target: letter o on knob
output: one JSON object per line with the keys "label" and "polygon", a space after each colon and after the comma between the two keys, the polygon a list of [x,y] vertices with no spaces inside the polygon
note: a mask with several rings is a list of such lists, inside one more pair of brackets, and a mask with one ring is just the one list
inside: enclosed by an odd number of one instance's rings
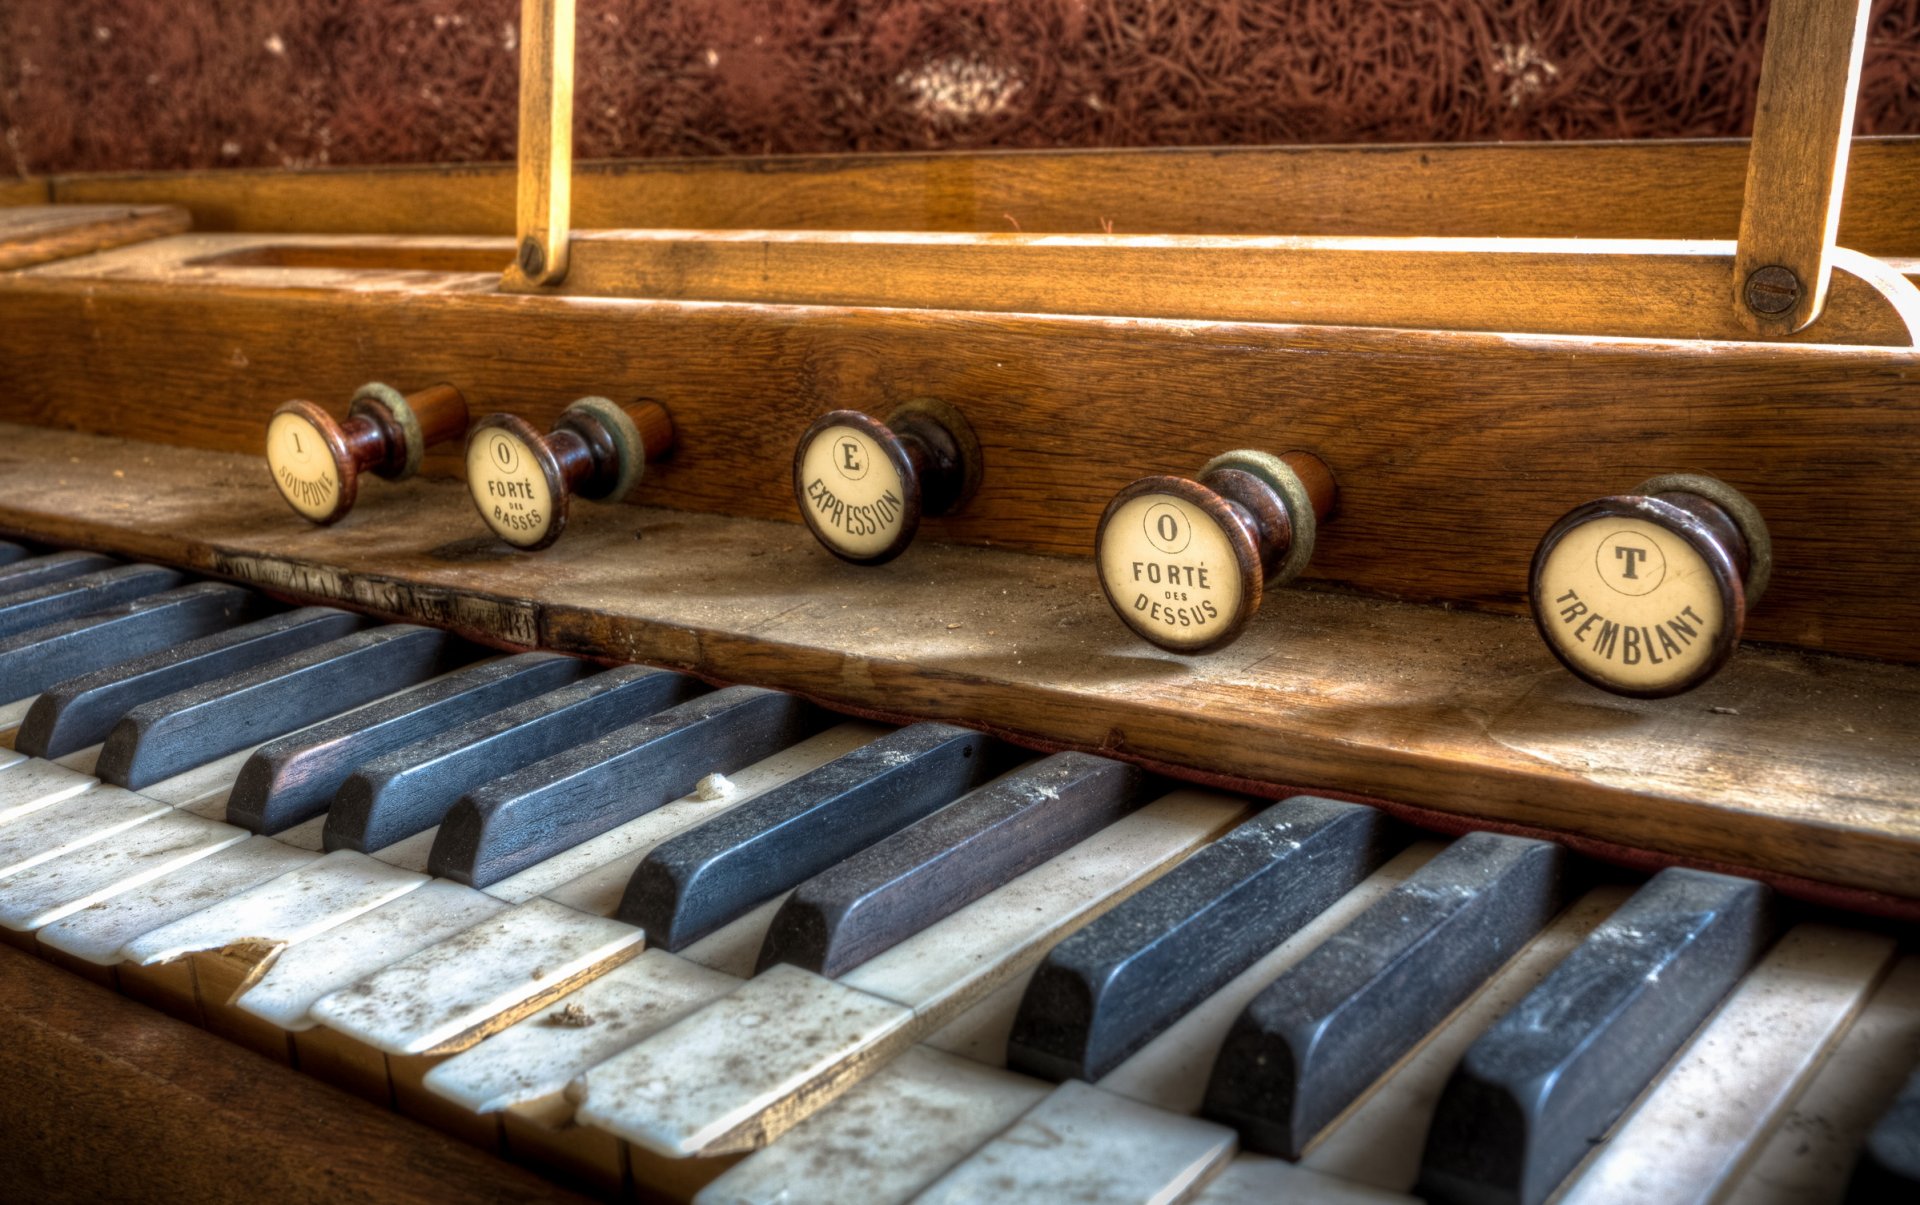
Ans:
{"label": "letter o on knob", "polygon": [[1599,499],[1577,507],[1554,524],[1538,546],[1529,575],[1533,617],[1549,649],[1571,672],[1603,690],[1634,697],[1665,697],[1692,689],[1718,672],[1738,645],[1747,611],[1763,593],[1771,571],[1771,543],[1764,520],[1751,502],[1731,486],[1709,477],[1679,473],[1645,481],[1631,494]]}
{"label": "letter o on knob", "polygon": [[369,470],[389,480],[403,480],[418,471],[427,447],[462,436],[469,422],[466,401],[455,387],[442,383],[407,396],[377,381],[361,386],[351,398],[348,421],[339,423],[322,407],[304,399],[287,402],[277,409],[268,424],[266,455],[275,485],[295,512],[315,524],[330,524],[345,516],[355,504],[360,473]]}
{"label": "letter o on knob", "polygon": [[570,497],[616,501],[625,497],[641,479],[647,462],[663,457],[674,443],[673,425],[665,407],[648,400],[622,406],[602,397],[587,397],[570,404],[545,435],[523,419],[511,414],[491,414],[477,423],[467,445],[467,484],[476,507],[494,535],[516,548],[529,552],[550,546],[566,528]]}
{"label": "letter o on knob", "polygon": [[1319,524],[1331,513],[1337,488],[1327,465],[1307,451],[1277,455],[1241,449],[1217,457],[1202,468],[1197,480],[1168,476],[1146,477],[1121,490],[1105,510],[1096,535],[1096,559],[1102,587],[1115,612],[1136,634],[1161,647],[1186,654],[1221,648],[1236,638],[1261,603],[1266,587],[1297,577],[1312,558]]}
{"label": "letter o on knob", "polygon": [[801,437],[793,461],[793,487],[803,518],[817,539],[836,556],[853,564],[876,565],[895,559],[912,542],[923,514],[937,516],[958,511],[977,491],[982,473],[980,445],[970,425],[955,408],[933,399],[916,399],[896,408],[883,422],[859,411],[837,410],[820,417]]}

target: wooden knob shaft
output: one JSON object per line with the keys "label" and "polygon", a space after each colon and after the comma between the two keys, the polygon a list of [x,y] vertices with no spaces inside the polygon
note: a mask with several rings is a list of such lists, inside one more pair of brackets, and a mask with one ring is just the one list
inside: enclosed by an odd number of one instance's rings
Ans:
{"label": "wooden knob shaft", "polygon": [[350,402],[348,420],[341,424],[317,404],[303,400],[288,401],[276,410],[268,425],[267,457],[274,482],[295,512],[317,524],[331,524],[346,515],[355,503],[360,473],[368,470],[390,480],[402,480],[416,473],[429,446],[458,437],[465,432],[469,416],[464,398],[452,385],[438,384],[407,396],[376,381],[359,387]]}
{"label": "wooden knob shaft", "polygon": [[1632,494],[1598,499],[1571,510],[1545,534],[1533,559],[1530,576],[1531,609],[1544,641],[1563,665],[1587,682],[1613,693],[1637,697],[1664,697],[1689,690],[1716,674],[1737,647],[1747,610],[1758,600],[1771,573],[1771,545],[1763,518],[1744,496],[1715,478],[1672,474],[1643,483]]}
{"label": "wooden knob shaft", "polygon": [[1135,633],[1164,648],[1188,654],[1217,649],[1235,639],[1261,603],[1265,587],[1294,578],[1310,561],[1320,524],[1331,512],[1336,494],[1335,481],[1323,461],[1300,450],[1279,456],[1242,449],[1219,456],[1202,468],[1197,480],[1159,475],[1138,480],[1118,493],[1103,514],[1096,537],[1096,558],[1103,590],[1116,613]]}
{"label": "wooden knob shaft", "polygon": [[932,399],[918,399],[893,410],[883,422],[861,412],[840,409],[822,416],[801,436],[793,459],[793,487],[803,517],[816,538],[834,555],[854,564],[877,565],[897,557],[912,542],[923,514],[938,516],[960,509],[977,492],[982,472],[981,449],[972,429],[958,410]]}
{"label": "wooden knob shaft", "polygon": [[675,438],[667,409],[649,400],[622,406],[602,397],[587,397],[572,403],[545,436],[524,420],[512,414],[491,414],[477,423],[467,445],[467,483],[475,505],[491,530],[508,544],[528,552],[546,547],[558,539],[566,527],[570,497],[615,501],[625,498],[643,476],[646,464],[668,454]]}

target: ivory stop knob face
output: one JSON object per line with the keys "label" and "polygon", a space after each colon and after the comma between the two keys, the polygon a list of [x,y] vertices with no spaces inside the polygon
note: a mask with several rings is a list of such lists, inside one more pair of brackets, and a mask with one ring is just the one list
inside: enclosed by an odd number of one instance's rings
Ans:
{"label": "ivory stop knob face", "polygon": [[303,399],[286,403],[275,412],[268,425],[266,453],[273,482],[294,511],[316,524],[331,524],[349,512],[357,499],[359,475],[366,470],[391,480],[402,480],[417,471],[427,447],[464,433],[468,416],[463,396],[451,386],[442,383],[408,396],[378,382],[364,385],[352,396],[347,422],[339,423],[323,408]]}
{"label": "ivory stop knob face", "polygon": [[1647,483],[1660,491],[1601,499],[1578,507],[1558,521],[1542,541],[1533,560],[1530,595],[1535,622],[1550,649],[1571,672],[1609,692],[1638,697],[1663,697],[1692,689],[1720,670],[1738,644],[1746,613],[1765,577],[1754,573],[1756,546],[1763,562],[1768,555],[1764,524],[1746,500],[1712,479],[1678,477]]}
{"label": "ivory stop knob face", "polygon": [[565,531],[571,497],[617,500],[626,496],[641,478],[646,464],[665,455],[673,444],[673,426],[665,408],[649,400],[621,406],[605,398],[589,397],[573,402],[545,435],[521,418],[508,414],[492,414],[477,424],[466,448],[468,490],[483,520],[496,536],[517,549],[532,551],[548,547]]}
{"label": "ivory stop knob face", "polygon": [[334,522],[350,510],[355,500],[356,473],[339,427],[319,407],[307,402],[293,402],[281,407],[269,420],[265,450],[272,477],[283,498],[299,515],[319,525]]}
{"label": "ivory stop knob face", "polygon": [[793,486],[801,514],[816,538],[835,555],[854,564],[876,565],[896,558],[913,540],[923,514],[940,515],[959,509],[976,492],[980,475],[979,444],[963,417],[951,407],[928,398],[904,404],[883,422],[861,412],[840,409],[821,417],[801,437],[794,456]]}
{"label": "ivory stop knob face", "polygon": [[1202,469],[1199,480],[1168,476],[1144,478],[1123,489],[1106,508],[1096,536],[1096,560],[1102,588],[1117,615],[1133,632],[1161,647],[1184,653],[1203,652],[1232,642],[1260,606],[1266,585],[1295,577],[1311,556],[1318,524],[1331,510],[1335,485],[1324,464],[1308,453],[1295,452],[1280,456],[1242,450],[1217,458]]}

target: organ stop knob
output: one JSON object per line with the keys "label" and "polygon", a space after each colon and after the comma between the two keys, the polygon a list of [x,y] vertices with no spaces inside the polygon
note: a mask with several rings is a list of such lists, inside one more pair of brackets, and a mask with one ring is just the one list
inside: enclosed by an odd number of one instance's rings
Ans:
{"label": "organ stop knob", "polygon": [[572,495],[592,500],[620,500],[640,481],[646,464],[665,455],[674,443],[673,424],[664,406],[648,400],[621,406],[603,397],[586,397],[568,406],[545,436],[522,418],[509,414],[491,414],[477,424],[467,446],[467,480],[471,496],[484,521],[500,539],[521,550],[534,551],[551,545],[565,530]]}
{"label": "organ stop knob", "polygon": [[1114,496],[1099,524],[1096,555],[1101,584],[1116,613],[1136,633],[1161,647],[1190,654],[1218,648],[1234,640],[1260,604],[1266,587],[1297,577],[1312,557],[1318,526],[1333,508],[1337,488],[1330,471],[1318,457],[1300,450],[1277,455],[1246,449],[1226,453],[1205,464],[1196,480],[1159,475],[1138,480]]}
{"label": "organ stop knob", "polygon": [[1531,563],[1530,594],[1534,619],[1549,648],[1570,671],[1597,687],[1630,697],[1662,697],[1690,690],[1718,672],[1738,644],[1747,611],[1762,594],[1770,574],[1771,552],[1767,526],[1755,506],[1734,488],[1710,477],[1677,473],[1644,481],[1632,494],[1599,499],[1577,507],[1555,523],[1542,540]]}
{"label": "organ stop knob", "polygon": [[289,401],[277,409],[268,424],[266,456],[275,485],[296,513],[316,524],[330,524],[347,515],[356,501],[359,475],[366,469],[395,482],[411,476],[419,469],[427,447],[461,436],[467,428],[468,413],[464,397],[451,385],[437,384],[408,396],[378,382],[362,385],[351,398],[348,421],[340,423],[317,404],[303,400]]}
{"label": "organ stop knob", "polygon": [[884,422],[854,410],[837,410],[820,417],[801,437],[794,456],[793,485],[802,515],[813,534],[833,554],[853,564],[877,565],[894,559],[912,542],[922,515],[940,516],[960,509],[977,491],[981,476],[981,448],[970,425],[956,409],[934,399],[916,399],[892,411]]}

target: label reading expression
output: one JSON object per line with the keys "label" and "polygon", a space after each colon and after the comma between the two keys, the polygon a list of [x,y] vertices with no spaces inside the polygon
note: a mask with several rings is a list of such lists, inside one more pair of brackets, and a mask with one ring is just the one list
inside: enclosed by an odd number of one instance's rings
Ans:
{"label": "label reading expression", "polygon": [[270,419],[267,436],[267,459],[275,484],[291,506],[304,517],[316,522],[324,522],[332,516],[341,494],[342,484],[335,461],[321,432],[308,419],[292,413],[281,413]]}
{"label": "label reading expression", "polygon": [[1233,548],[1225,533],[1199,508],[1173,495],[1154,493],[1132,498],[1116,510],[1106,525],[1098,552],[1099,570],[1111,600],[1128,625],[1152,642],[1174,649],[1198,648],[1215,640],[1230,626],[1242,604],[1243,581]]}
{"label": "label reading expression", "polygon": [[836,550],[855,558],[872,557],[892,546],[902,530],[907,510],[903,480],[876,440],[851,426],[832,426],[819,433],[808,444],[801,460],[801,503],[817,536]]}
{"label": "label reading expression", "polygon": [[554,501],[536,457],[519,438],[506,431],[492,428],[484,430],[469,445],[467,453],[468,486],[485,520],[497,536],[511,544],[525,548],[540,543],[554,517]]}
{"label": "label reading expression", "polygon": [[1549,553],[1540,576],[1535,603],[1549,638],[1566,658],[1597,679],[1632,690],[1660,690],[1685,682],[1711,660],[1726,623],[1717,581],[1708,563],[1682,538],[1650,522],[1637,519],[1598,519],[1568,530]]}

